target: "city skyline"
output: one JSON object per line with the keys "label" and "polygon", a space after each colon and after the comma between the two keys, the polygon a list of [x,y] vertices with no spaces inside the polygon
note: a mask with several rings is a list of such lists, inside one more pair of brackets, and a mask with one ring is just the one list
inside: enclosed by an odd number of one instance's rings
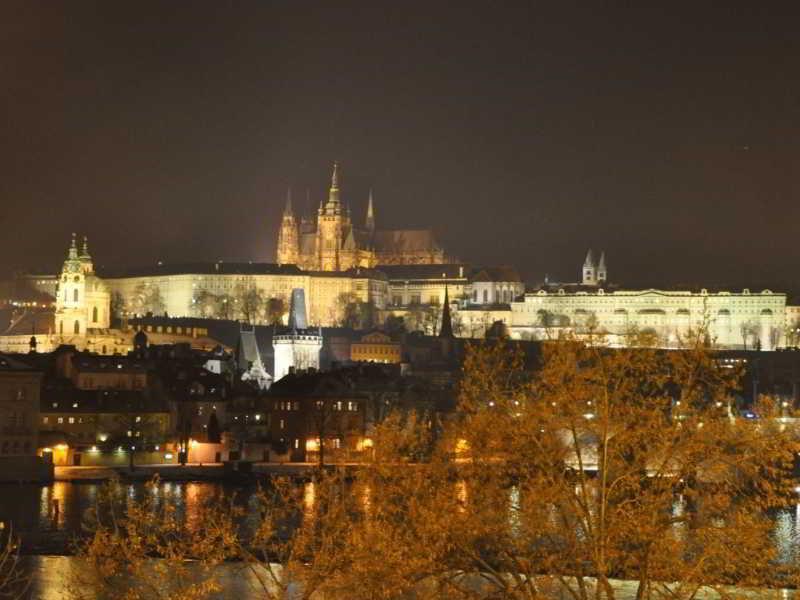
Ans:
{"label": "city skyline", "polygon": [[794,285],[800,254],[792,226],[799,216],[796,133],[800,122],[797,43],[786,14],[757,8],[575,9],[514,5],[497,12],[481,5],[449,7],[358,8],[345,3],[312,11],[290,6],[196,4],[191,12],[172,5],[46,7],[10,3],[2,26],[8,52],[0,62],[12,89],[1,102],[8,121],[0,152],[8,173],[0,187],[6,210],[2,212],[4,269],[57,267],[63,259],[63,240],[73,231],[85,232],[96,249],[99,267],[222,260],[271,261],[287,187],[301,203],[310,188],[313,204],[325,197],[331,162],[342,162],[342,195],[360,216],[370,188],[374,190],[379,227],[431,228],[451,255],[471,264],[511,264],[529,281],[577,279],[576,265],[589,247],[608,252],[613,280],[626,285],[696,283]]}

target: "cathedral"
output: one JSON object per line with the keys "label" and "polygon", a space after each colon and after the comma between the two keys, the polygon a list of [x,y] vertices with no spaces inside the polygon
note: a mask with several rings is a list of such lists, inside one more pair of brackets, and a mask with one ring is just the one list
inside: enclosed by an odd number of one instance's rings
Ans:
{"label": "cathedral", "polygon": [[280,225],[277,248],[277,263],[296,265],[306,271],[344,271],[359,267],[370,268],[381,265],[444,264],[447,260],[443,250],[436,242],[431,230],[378,230],[376,225],[373,201],[371,192],[363,227],[353,224],[349,208],[340,200],[338,164],[335,163],[327,202],[320,203],[315,220],[304,217],[298,220],[294,215],[290,195]]}

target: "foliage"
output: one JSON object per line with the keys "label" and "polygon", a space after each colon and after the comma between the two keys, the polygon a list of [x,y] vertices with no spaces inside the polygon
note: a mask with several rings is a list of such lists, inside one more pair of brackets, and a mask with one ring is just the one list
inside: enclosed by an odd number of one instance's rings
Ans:
{"label": "foliage", "polygon": [[201,506],[189,527],[172,503],[159,501],[157,478],[148,484],[148,491],[140,501],[128,497],[119,482],[112,482],[101,487],[94,507],[88,511],[86,522],[92,536],[78,545],[76,552],[83,568],[75,569],[69,585],[69,592],[79,600],[98,597],[128,600],[191,600],[204,598],[221,589],[215,568],[234,555],[236,548],[236,529],[233,520],[238,512],[224,500],[213,506]]}
{"label": "foliage", "polygon": [[30,583],[30,579],[20,566],[19,543],[11,528],[6,530],[4,524],[0,521],[0,599],[15,600],[22,600],[26,595]]}

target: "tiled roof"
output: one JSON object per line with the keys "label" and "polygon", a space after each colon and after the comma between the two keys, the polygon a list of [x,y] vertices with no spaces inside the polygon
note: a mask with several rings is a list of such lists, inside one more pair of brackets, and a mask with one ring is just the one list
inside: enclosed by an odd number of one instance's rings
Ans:
{"label": "tiled roof", "polygon": [[376,251],[380,254],[400,254],[433,251],[437,251],[442,250],[435,240],[432,230],[422,229],[420,230],[383,230],[376,231],[373,237],[373,245]]}

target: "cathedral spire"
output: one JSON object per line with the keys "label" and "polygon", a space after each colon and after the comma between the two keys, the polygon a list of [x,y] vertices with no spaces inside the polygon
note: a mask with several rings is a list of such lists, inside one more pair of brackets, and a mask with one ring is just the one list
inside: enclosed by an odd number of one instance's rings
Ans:
{"label": "cathedral spire", "polygon": [[83,243],[81,256],[86,258],[90,257],[89,253],[88,244],[88,237],[84,235],[83,239]]}
{"label": "cathedral spire", "polygon": [[290,185],[287,190],[287,198],[284,213],[285,216],[291,215],[293,214],[292,199],[292,191]]}
{"label": "cathedral spire", "polygon": [[373,192],[370,187],[369,194],[368,205],[365,224],[367,230],[371,233],[375,231],[375,223],[373,201]]}
{"label": "cathedral spire", "polygon": [[337,213],[341,210],[339,195],[339,185],[338,162],[334,162],[334,164],[328,201],[325,207],[326,212]]}
{"label": "cathedral spire", "polygon": [[450,309],[448,289],[446,282],[445,284],[445,289],[444,304],[442,312],[442,321],[439,333],[439,337],[442,338],[453,339],[452,319]]}

